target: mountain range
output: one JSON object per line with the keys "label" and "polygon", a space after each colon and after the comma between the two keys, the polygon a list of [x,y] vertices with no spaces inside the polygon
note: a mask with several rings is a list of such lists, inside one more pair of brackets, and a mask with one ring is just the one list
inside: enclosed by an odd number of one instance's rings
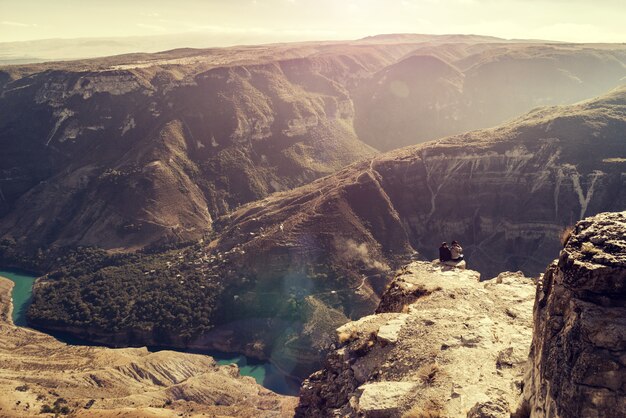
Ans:
{"label": "mountain range", "polygon": [[620,84],[626,74],[626,48],[622,45],[594,45],[526,42],[474,36],[385,35],[348,42],[282,44],[197,50],[184,49],[152,54],[133,54],[87,60],[1,67],[0,81],[0,237],[14,241],[19,250],[30,254],[38,249],[90,246],[123,251],[154,245],[198,239],[213,231],[213,222],[243,204],[305,184],[379,152],[499,123],[538,106],[570,103],[602,93]]}

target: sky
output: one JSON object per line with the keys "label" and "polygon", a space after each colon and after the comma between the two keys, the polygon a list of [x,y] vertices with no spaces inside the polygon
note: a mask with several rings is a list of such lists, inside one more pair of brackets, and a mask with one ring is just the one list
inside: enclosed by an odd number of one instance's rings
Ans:
{"label": "sky", "polygon": [[455,33],[488,35],[506,38],[543,39],[577,42],[626,42],[626,0],[329,0],[37,0],[0,0],[0,42],[7,42],[54,38],[113,37],[160,35],[187,33],[202,33],[219,44],[221,39],[228,39],[230,43],[259,43],[285,41],[355,39],[370,35],[389,33],[421,33],[436,34]]}

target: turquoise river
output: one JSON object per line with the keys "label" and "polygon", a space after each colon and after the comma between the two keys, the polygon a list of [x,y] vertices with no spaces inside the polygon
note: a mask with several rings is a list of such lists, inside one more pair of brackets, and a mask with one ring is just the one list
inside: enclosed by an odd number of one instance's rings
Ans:
{"label": "turquoise river", "polygon": [[[248,358],[244,356],[236,354],[230,354],[211,351],[202,352],[198,351],[192,351],[195,353],[207,354],[213,357],[220,365],[237,364],[242,375],[253,377],[258,383],[269,389],[281,394],[294,395],[298,393],[298,382],[280,372],[275,366],[270,363]],[[27,327],[26,313],[32,297],[32,287],[37,277],[25,273],[7,270],[0,270],[0,276],[11,280],[15,284],[12,295],[13,303],[13,321],[17,326]],[[67,343],[80,345],[85,343],[78,340],[58,335],[50,334]]]}

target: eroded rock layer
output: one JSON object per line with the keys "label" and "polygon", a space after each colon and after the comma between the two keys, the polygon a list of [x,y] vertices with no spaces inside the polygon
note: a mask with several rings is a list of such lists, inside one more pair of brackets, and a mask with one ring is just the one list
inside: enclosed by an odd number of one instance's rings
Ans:
{"label": "eroded rock layer", "polygon": [[626,411],[626,212],[600,214],[578,223],[560,256],[546,271],[537,293],[534,315],[534,334],[524,391],[526,404],[523,409],[532,417],[576,418],[581,417],[614,418],[625,417]]}

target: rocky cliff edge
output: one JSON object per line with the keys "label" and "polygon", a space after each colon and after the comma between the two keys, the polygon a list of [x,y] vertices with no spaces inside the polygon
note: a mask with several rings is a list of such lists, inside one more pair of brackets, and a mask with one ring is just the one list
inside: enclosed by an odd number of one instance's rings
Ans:
{"label": "rocky cliff edge", "polygon": [[600,214],[578,222],[572,230],[560,255],[535,282],[519,273],[505,273],[482,283],[475,271],[443,268],[432,263],[416,262],[402,269],[387,288],[376,313],[340,327],[323,368],[304,381],[296,417],[382,417],[427,418],[450,417],[486,418],[624,418],[626,410],[626,212]]}
{"label": "rocky cliff edge", "polygon": [[534,331],[524,395],[525,403],[523,407],[526,415],[535,418],[553,417],[563,418],[586,417],[618,418],[626,416],[626,212],[600,214],[577,223],[558,260],[549,266],[537,291],[534,315]]}
{"label": "rocky cliff edge", "polygon": [[328,356],[323,369],[310,376],[302,385],[300,402],[296,417],[438,417],[442,416],[495,417],[509,417],[519,402],[522,391],[523,367],[527,358],[532,329],[531,317],[535,291],[535,283],[520,273],[504,273],[491,280],[480,282],[480,274],[474,271],[444,268],[427,262],[415,262],[402,269],[383,295],[378,312],[338,328],[335,346]]}

